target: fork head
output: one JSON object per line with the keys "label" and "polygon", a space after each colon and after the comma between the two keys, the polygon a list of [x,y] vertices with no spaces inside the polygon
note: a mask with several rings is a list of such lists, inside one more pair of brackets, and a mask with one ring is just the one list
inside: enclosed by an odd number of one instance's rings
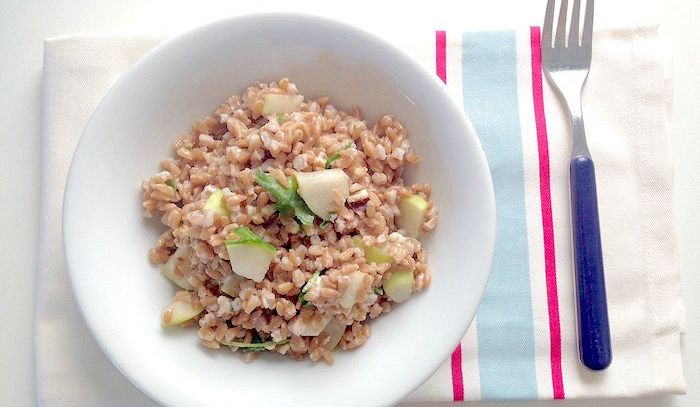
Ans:
{"label": "fork head", "polygon": [[561,0],[555,36],[552,38],[554,21],[554,8],[556,0],[548,0],[542,36],[542,58],[543,66],[547,72],[551,73],[559,71],[581,71],[588,72],[591,60],[592,41],[594,0],[586,0],[583,29],[581,34],[579,21],[581,5],[581,0],[574,0],[567,42],[566,28],[568,5],[566,0]]}

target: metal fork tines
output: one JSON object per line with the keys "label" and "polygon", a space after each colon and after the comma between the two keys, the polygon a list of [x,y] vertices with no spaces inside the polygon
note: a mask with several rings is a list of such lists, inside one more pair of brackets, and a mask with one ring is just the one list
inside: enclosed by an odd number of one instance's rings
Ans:
{"label": "metal fork tines", "polygon": [[592,49],[593,11],[594,0],[590,0],[586,2],[582,40],[579,42],[579,34],[580,0],[574,1],[568,38],[566,42],[567,0],[562,0],[553,45],[552,38],[555,0],[548,0],[542,38],[542,61],[545,74],[550,82],[559,92],[572,117],[572,141],[573,153],[580,153],[589,156],[583,126],[583,121],[581,105],[581,92],[590,68]]}
{"label": "metal fork tines", "polygon": [[548,0],[542,38],[542,63],[544,74],[557,92],[570,116],[572,148],[570,164],[570,187],[572,236],[576,292],[579,354],[582,364],[594,370],[605,369],[611,362],[612,356],[605,290],[601,237],[599,222],[594,165],[586,142],[581,101],[581,94],[591,66],[594,0],[586,0],[583,29],[580,33],[580,20],[581,0],[574,0],[567,42],[567,0],[561,0],[559,15],[554,40],[553,35],[555,0]]}

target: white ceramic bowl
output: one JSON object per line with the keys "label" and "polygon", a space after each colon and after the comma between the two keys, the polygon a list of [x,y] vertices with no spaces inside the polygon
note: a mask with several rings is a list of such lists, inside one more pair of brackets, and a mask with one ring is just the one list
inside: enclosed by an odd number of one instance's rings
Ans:
{"label": "white ceramic bowl", "polygon": [[[429,377],[453,350],[475,314],[488,277],[494,245],[495,206],[488,166],[475,132],[459,106],[451,100],[436,76],[384,41],[352,27],[334,21],[303,15],[270,14],[239,17],[216,22],[171,39],[153,50],[120,79],[99,105],[85,130],[73,160],[66,188],[63,218],[65,250],[71,280],[80,309],[94,337],[114,364],[136,385],[154,399],[166,405],[181,406],[261,405],[292,406],[386,405],[397,402]],[[300,362],[270,355],[245,365],[234,353],[208,350],[199,344],[194,328],[166,333],[160,326],[160,312],[175,290],[147,260],[147,252],[163,228],[142,218],[140,181],[158,171],[159,160],[171,154],[171,141],[195,120],[210,113],[229,95],[239,93],[256,80],[271,81],[286,75],[292,79],[305,96],[329,95],[338,107],[360,106],[371,124],[381,113],[394,113],[406,126],[415,149],[424,160],[409,178],[432,184],[434,202],[440,213],[439,227],[425,239],[432,276],[432,286],[371,323],[372,335],[364,346],[349,352],[336,352],[335,364]]]}

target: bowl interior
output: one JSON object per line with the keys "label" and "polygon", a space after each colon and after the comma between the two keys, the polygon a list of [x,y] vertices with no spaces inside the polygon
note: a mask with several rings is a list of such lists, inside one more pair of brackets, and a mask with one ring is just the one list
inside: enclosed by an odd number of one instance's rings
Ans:
{"label": "bowl interior", "polygon": [[[243,17],[217,22],[170,40],[144,58],[116,84],[99,106],[84,133],[72,163],[64,204],[64,239],[69,272],[82,313],[98,343],[126,376],[153,398],[167,405],[222,405],[230,401],[285,405],[366,405],[395,403],[427,378],[449,354],[464,333],[476,310],[488,276],[493,248],[494,226],[493,192],[485,160],[472,127],[435,78],[410,59],[378,39],[343,24],[313,17],[275,14]],[[287,75],[306,97],[330,96],[335,106],[346,109],[359,105],[370,124],[382,113],[394,113],[406,126],[415,149],[424,160],[408,177],[414,181],[431,183],[440,218],[436,231],[425,239],[433,279],[430,287],[371,324],[372,336],[364,346],[351,352],[337,352],[335,365],[300,363],[272,355],[260,357],[253,364],[244,364],[231,352],[210,351],[199,345],[194,329],[168,331],[161,328],[159,318],[174,289],[147,261],[147,252],[163,229],[157,222],[142,219],[140,181],[158,171],[158,161],[171,154],[170,143],[195,120],[211,112],[219,103],[257,80],[272,81]]]}

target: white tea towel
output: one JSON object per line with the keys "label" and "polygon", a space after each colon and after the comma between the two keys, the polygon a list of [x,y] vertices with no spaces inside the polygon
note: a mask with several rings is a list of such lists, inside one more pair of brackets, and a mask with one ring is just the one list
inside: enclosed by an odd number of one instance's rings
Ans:
{"label": "white tea towel", "polygon": [[65,183],[73,153],[83,129],[100,100],[122,73],[145,53],[160,42],[158,38],[108,37],[88,35],[78,35],[46,40],[44,57],[42,165],[38,285],[35,330],[36,384],[39,406],[149,406],[154,404],[120,374],[101,351],[89,332],[79,313],[66,272],[63,250],[61,216]]}
{"label": "white tea towel", "polygon": [[[568,137],[563,113],[547,84],[543,84],[535,50],[539,39],[537,30],[471,33],[448,32],[426,33],[424,42],[409,50],[447,83],[448,89],[472,118],[488,156],[499,206],[499,222],[516,222],[520,228],[506,227],[501,234],[490,285],[478,315],[459,347],[428,381],[408,397],[407,402],[489,399],[536,399],[592,397],[627,397],[684,391],[680,354],[680,325],[683,314],[672,221],[670,148],[665,120],[669,101],[661,49],[653,27],[596,33],[593,64],[584,99],[589,146],[596,161],[614,360],[608,371],[593,374],[580,367],[577,360],[568,212]],[[103,355],[85,327],[72,296],[62,253],[61,216],[63,190],[70,160],[85,123],[104,93],[135,60],[160,41],[153,37],[64,36],[45,43],[40,262],[36,328],[37,393],[41,406],[148,406],[155,405],[126,380]],[[525,257],[513,260],[511,253],[519,237]]]}

